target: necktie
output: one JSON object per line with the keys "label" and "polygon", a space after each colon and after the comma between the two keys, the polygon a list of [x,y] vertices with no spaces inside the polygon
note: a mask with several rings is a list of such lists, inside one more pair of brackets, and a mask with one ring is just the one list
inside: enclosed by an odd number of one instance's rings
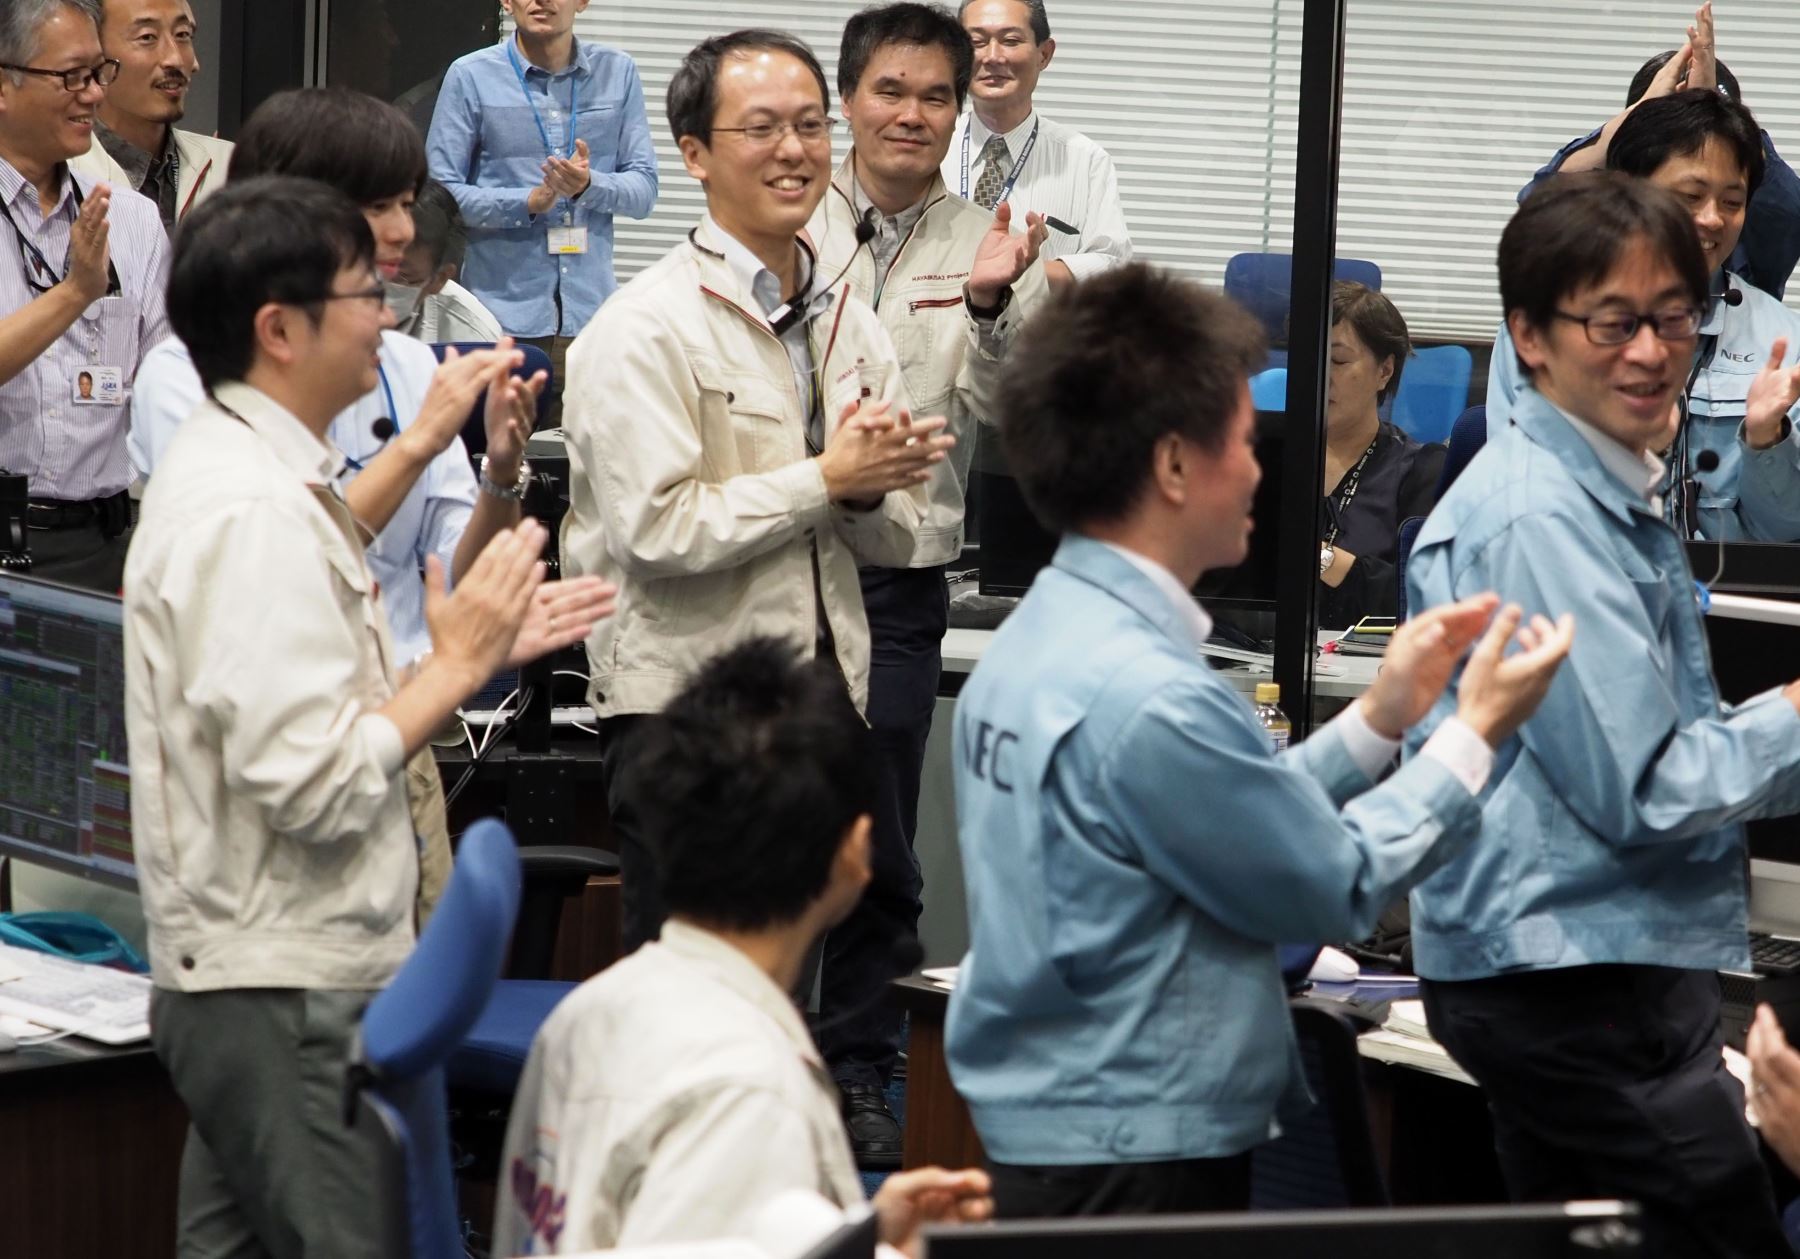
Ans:
{"label": "necktie", "polygon": [[984,164],[974,189],[973,200],[984,209],[992,209],[997,201],[1007,173],[1004,168],[1009,156],[1004,139],[998,135],[992,135],[981,150],[980,157]]}

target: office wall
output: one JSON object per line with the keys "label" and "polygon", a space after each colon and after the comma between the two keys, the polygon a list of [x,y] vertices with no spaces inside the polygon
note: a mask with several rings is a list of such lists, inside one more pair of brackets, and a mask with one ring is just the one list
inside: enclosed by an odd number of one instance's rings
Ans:
{"label": "office wall", "polygon": [[[1621,109],[1625,87],[1645,56],[1678,45],[1695,8],[1691,0],[1608,0],[1572,5],[1550,0],[1466,4],[1448,0],[1349,0],[1338,253],[1379,263],[1389,292],[1422,339],[1490,339],[1499,317],[1492,253],[1522,184],[1560,146]],[[1049,10],[1059,49],[1038,97],[1046,112],[1082,127],[1113,153],[1140,255],[1219,283],[1228,257],[1240,251],[1287,251],[1293,221],[1293,142],[1303,0],[1194,1],[1051,0]],[[682,170],[663,119],[662,93],[682,53],[705,35],[758,23],[785,28],[811,41],[833,79],[841,25],[865,0],[676,0],[656,5],[595,1],[581,20],[581,34],[620,46],[635,55],[643,75],[662,168],[663,198],[651,220],[618,227],[618,269],[626,277],[668,248],[699,214],[699,190]],[[1747,101],[1776,140],[1800,150],[1800,81],[1790,71],[1793,8],[1782,0],[1734,0],[1719,13],[1718,51],[1743,82]]]}

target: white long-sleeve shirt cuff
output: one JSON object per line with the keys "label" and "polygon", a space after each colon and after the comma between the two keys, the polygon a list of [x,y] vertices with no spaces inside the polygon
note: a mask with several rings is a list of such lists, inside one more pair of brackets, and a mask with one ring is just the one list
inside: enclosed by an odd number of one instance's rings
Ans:
{"label": "white long-sleeve shirt cuff", "polygon": [[1333,723],[1343,743],[1346,753],[1361,772],[1372,780],[1378,778],[1399,752],[1401,740],[1387,738],[1374,730],[1365,717],[1360,703],[1352,703]]}
{"label": "white long-sleeve shirt cuff", "polygon": [[1420,755],[1436,760],[1462,782],[1472,796],[1479,796],[1490,778],[1494,762],[1494,751],[1487,742],[1470,727],[1454,715],[1442,722],[1421,748]]}

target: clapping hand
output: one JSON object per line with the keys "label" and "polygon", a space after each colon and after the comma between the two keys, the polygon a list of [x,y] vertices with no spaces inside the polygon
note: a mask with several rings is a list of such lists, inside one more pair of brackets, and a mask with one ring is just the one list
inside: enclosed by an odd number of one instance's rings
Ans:
{"label": "clapping hand", "polygon": [[109,285],[109,213],[111,193],[109,185],[99,184],[84,200],[71,231],[68,272],[65,282],[71,285],[85,307],[105,296]]}
{"label": "clapping hand", "polygon": [[1015,235],[1010,229],[1011,206],[1002,201],[995,209],[993,221],[980,243],[967,282],[968,300],[977,307],[990,308],[998,302],[1001,291],[1016,282],[1037,259],[1048,234],[1048,228],[1043,215],[1031,211],[1026,214],[1027,232]]}
{"label": "clapping hand", "polygon": [[1788,343],[1786,337],[1776,337],[1768,356],[1749,388],[1746,399],[1745,439],[1753,449],[1767,449],[1781,439],[1784,418],[1800,399],[1800,365],[1785,366]]}

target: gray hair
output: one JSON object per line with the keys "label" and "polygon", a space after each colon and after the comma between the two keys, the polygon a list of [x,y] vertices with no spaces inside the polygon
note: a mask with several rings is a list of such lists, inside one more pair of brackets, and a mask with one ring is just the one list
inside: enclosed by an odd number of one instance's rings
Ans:
{"label": "gray hair", "polygon": [[[0,0],[0,62],[16,65],[29,64],[38,53],[43,28],[58,11],[66,7],[91,18],[98,32],[103,20],[102,0]],[[23,76],[15,71],[7,71],[8,80],[16,85],[23,82]]]}
{"label": "gray hair", "polygon": [[[1051,30],[1047,14],[1045,0],[1016,0],[1025,6],[1029,14],[1028,23],[1035,43],[1041,44],[1051,39]],[[958,11],[959,22],[968,9],[977,0],[961,0]]]}

